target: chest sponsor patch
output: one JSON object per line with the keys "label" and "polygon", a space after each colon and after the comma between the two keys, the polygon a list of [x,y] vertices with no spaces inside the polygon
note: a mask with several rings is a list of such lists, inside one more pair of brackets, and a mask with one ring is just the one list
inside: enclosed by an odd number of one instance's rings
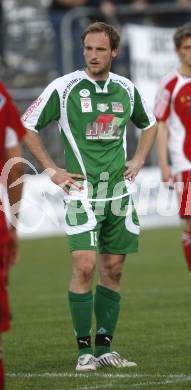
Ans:
{"label": "chest sponsor patch", "polygon": [[116,140],[120,138],[122,131],[122,130],[120,126],[124,118],[120,118],[116,117],[112,114],[99,114],[95,122],[87,124],[86,133],[86,139],[91,140]]}
{"label": "chest sponsor patch", "polygon": [[117,113],[121,112],[120,113],[124,112],[123,105],[122,103],[118,102],[112,102],[112,112],[119,112]]}
{"label": "chest sponsor patch", "polygon": [[101,112],[105,112],[109,109],[109,105],[105,103],[98,103],[97,106],[97,110]]}
{"label": "chest sponsor patch", "polygon": [[0,109],[2,109],[6,101],[5,97],[1,94],[0,95]]}
{"label": "chest sponsor patch", "polygon": [[85,98],[89,96],[90,96],[90,91],[87,89],[82,89],[82,91],[81,89],[79,93],[80,95],[80,96]]}
{"label": "chest sponsor patch", "polygon": [[88,112],[92,112],[92,107],[91,98],[82,98],[80,99],[81,103],[81,109],[83,113]]}

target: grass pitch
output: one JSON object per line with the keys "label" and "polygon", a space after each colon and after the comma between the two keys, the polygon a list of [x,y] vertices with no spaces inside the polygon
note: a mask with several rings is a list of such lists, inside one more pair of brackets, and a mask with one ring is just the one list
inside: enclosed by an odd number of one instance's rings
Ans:
{"label": "grass pitch", "polygon": [[35,240],[25,240],[21,242],[21,262],[11,271],[10,286],[11,304],[14,317],[11,331],[4,336],[7,382],[6,390],[92,390],[96,389],[129,390],[137,389],[150,390],[182,390],[191,388],[191,282],[183,258],[180,240],[181,230],[177,229],[142,231],[139,254],[127,256],[122,283],[122,300],[120,320],[113,344],[113,349],[125,356],[137,362],[138,368],[122,369],[98,369],[96,373],[82,374],[75,374],[76,356],[76,344],[73,334],[67,301],[67,291],[71,270],[70,257],[66,239],[62,237],[57,237]]}

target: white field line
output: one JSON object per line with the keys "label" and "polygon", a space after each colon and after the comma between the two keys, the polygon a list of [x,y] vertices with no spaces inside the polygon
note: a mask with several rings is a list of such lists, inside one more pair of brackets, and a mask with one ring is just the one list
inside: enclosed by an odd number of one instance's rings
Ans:
{"label": "white field line", "polygon": [[95,373],[91,372],[87,373],[75,373],[71,372],[55,373],[54,372],[50,373],[48,372],[36,374],[34,373],[23,373],[25,372],[11,373],[11,372],[6,374],[6,376],[14,378],[43,378],[81,378],[90,378],[94,377],[110,379],[108,378],[115,379],[122,378],[120,379],[127,378],[139,378],[154,377],[154,378],[158,377],[162,377],[166,378],[167,375],[158,374],[154,375],[146,374],[122,374],[118,373],[114,374],[110,373]]}
{"label": "white field line", "polygon": [[5,376],[12,378],[67,378],[96,378],[117,379],[115,380],[121,379],[125,379],[151,378],[155,379],[159,378],[164,378],[163,382],[174,383],[174,381],[184,382],[186,381],[191,382],[191,373],[190,375],[180,374],[172,374],[168,375],[162,374],[125,374],[118,373],[114,374],[110,373],[74,373],[70,372],[58,373],[50,373],[48,372],[36,374],[34,373],[28,373],[20,372],[16,373],[12,372],[8,372]]}
{"label": "white field line", "polygon": [[[183,374],[179,375],[173,374],[168,375],[162,374],[103,374],[94,373],[88,374],[89,373],[84,374],[70,373],[44,373],[40,374],[24,373],[7,373],[6,377],[15,378],[29,378],[27,379],[34,378],[77,378],[75,379],[84,378],[100,378],[111,379],[115,380],[106,384],[92,384],[89,386],[81,386],[74,389],[77,390],[95,390],[110,389],[114,388],[123,389],[127,384],[127,383],[121,384],[117,383],[116,386],[116,380],[123,379],[132,379],[145,380],[145,382],[140,381],[139,383],[128,383],[129,389],[135,388],[146,387],[146,390],[150,386],[166,385],[171,384],[187,383],[191,382],[191,375],[187,375]],[[65,390],[65,388],[54,388],[51,390]],[[73,388],[67,389],[70,390],[74,390]],[[156,381],[158,377],[159,381]]]}
{"label": "white field line", "polygon": [[[156,381],[146,382],[144,383],[142,382],[134,384],[130,384],[129,382],[128,387],[129,389],[134,388],[146,387],[156,385],[154,386],[161,385],[174,384],[191,382],[191,375],[189,380],[188,378],[190,377],[183,378],[179,380],[174,378],[174,379],[155,382]],[[116,388],[116,383],[110,383],[112,384],[101,385],[95,385],[89,386],[79,387],[78,386],[76,390],[90,390],[99,389],[97,390],[105,389],[110,388],[108,389],[115,388]],[[124,383],[125,384],[117,384],[117,388],[120,389],[124,389],[124,386],[128,385]],[[57,388],[59,389],[51,389],[54,390],[63,390],[65,389],[61,389]]]}

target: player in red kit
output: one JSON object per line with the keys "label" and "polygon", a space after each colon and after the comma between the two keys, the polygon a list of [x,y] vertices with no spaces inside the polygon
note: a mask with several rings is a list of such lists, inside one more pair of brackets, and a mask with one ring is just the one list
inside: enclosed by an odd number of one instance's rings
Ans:
{"label": "player in red kit", "polygon": [[[25,134],[25,130],[20,119],[19,114],[11,98],[4,85],[0,81],[0,176],[0,245],[0,390],[4,390],[4,373],[3,362],[2,339],[2,333],[9,329],[10,312],[9,310],[7,286],[8,272],[10,266],[15,263],[18,253],[18,241],[15,222],[16,218],[12,219],[14,223],[8,229],[3,208],[2,201],[4,188],[3,175],[1,175],[4,166],[8,159],[12,158],[21,157],[21,152],[19,143],[23,138]],[[10,205],[14,205],[21,200],[22,186],[21,184],[10,188],[10,184],[17,180],[22,174],[22,168],[21,163],[16,162],[10,170],[8,177],[8,181],[7,186]]]}
{"label": "player in red kit", "polygon": [[[156,98],[155,113],[159,123],[157,141],[157,145],[159,160],[163,181],[168,183],[171,178],[176,183],[175,187],[177,192],[179,203],[179,216],[184,219],[184,230],[182,238],[185,259],[191,276],[191,26],[186,25],[177,29],[174,35],[174,41],[177,54],[180,60],[180,65],[177,71],[174,71],[163,79]],[[169,166],[167,149],[169,150],[172,167]]]}

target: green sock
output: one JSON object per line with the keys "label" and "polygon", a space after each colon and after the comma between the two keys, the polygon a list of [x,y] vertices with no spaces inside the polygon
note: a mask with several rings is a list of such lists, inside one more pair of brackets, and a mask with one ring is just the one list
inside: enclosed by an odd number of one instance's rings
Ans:
{"label": "green sock", "polygon": [[96,290],[94,304],[94,308],[96,319],[96,328],[95,351],[95,356],[97,357],[104,353],[110,352],[111,348],[111,343],[118,319],[120,310],[120,294],[117,292],[101,285],[97,285]]}
{"label": "green sock", "polygon": [[80,293],[80,294],[69,291],[68,296],[69,305],[72,318],[73,325],[76,337],[79,350],[79,355],[88,353],[92,354],[93,352],[91,346],[91,335],[90,337],[91,331],[92,320],[93,306],[93,296],[91,291],[84,293]]}

